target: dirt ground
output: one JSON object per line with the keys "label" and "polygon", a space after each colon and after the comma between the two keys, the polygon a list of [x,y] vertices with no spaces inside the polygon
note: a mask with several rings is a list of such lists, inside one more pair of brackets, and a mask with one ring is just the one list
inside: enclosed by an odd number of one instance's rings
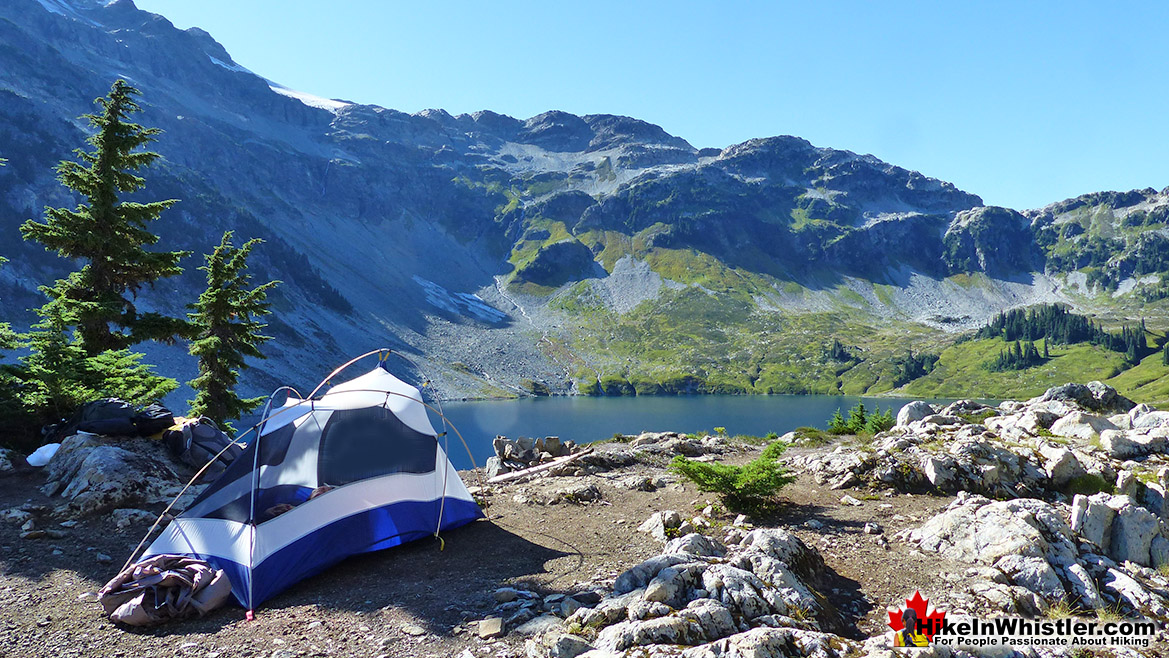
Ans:
{"label": "dirt ground", "polygon": [[[515,497],[579,482],[582,478],[552,478],[528,484],[497,485],[487,492],[489,518],[444,534],[445,550],[433,539],[350,559],[265,602],[250,623],[234,604],[197,619],[144,630],[119,628],[103,618],[94,593],[115,573],[140,539],[145,526],[116,530],[108,520],[96,520],[66,529],[63,539],[19,539],[19,525],[0,522],[0,656],[272,656],[455,656],[467,648],[476,656],[522,655],[524,637],[513,633],[499,640],[479,640],[475,622],[492,614],[495,588],[519,583],[543,593],[572,592],[612,583],[618,573],[661,550],[661,545],[635,528],[653,512],[670,508],[691,516],[716,498],[679,482],[651,492],[627,490],[614,481],[632,473],[662,474],[658,465],[643,464],[609,474],[585,477],[600,488],[603,498],[597,503],[544,505],[518,502]],[[923,593],[936,589],[944,573],[965,568],[922,555],[892,538],[895,532],[920,523],[950,502],[948,497],[886,495],[865,490],[831,491],[802,476],[780,494],[786,502],[779,514],[764,523],[789,528],[822,553],[830,570],[826,595],[855,625],[853,635],[859,639],[885,630],[885,608],[921,589]],[[55,505],[37,490],[44,478],[38,471],[0,476],[0,510],[26,504]],[[865,534],[866,522],[879,523],[882,535]],[[861,501],[859,506],[839,503],[846,492]],[[749,460],[753,448],[728,460]],[[715,522],[730,523],[733,517],[725,514]]]}

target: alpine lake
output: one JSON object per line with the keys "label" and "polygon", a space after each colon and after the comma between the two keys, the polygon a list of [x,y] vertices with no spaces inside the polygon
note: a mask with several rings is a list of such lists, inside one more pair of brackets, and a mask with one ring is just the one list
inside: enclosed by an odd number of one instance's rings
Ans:
{"label": "alpine lake", "polygon": [[[764,436],[771,432],[781,435],[802,426],[824,428],[837,409],[844,417],[861,400],[867,411],[893,409],[893,415],[912,399],[900,398],[817,395],[759,395],[743,396],[697,395],[688,396],[587,397],[575,396],[442,403],[441,408],[448,423],[432,411],[431,420],[436,430],[448,433],[440,439],[457,469],[466,469],[472,466],[468,451],[460,443],[458,433],[465,440],[479,467],[493,454],[492,441],[498,434],[510,438],[555,436],[581,444],[609,438],[618,433],[636,435],[644,431],[713,432],[715,427],[725,428],[728,435]],[[929,399],[928,402],[950,403],[953,399]]]}

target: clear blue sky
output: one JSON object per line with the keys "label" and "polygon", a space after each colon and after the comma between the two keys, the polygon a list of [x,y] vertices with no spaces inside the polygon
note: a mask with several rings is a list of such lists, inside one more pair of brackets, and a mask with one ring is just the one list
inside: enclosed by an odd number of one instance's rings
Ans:
{"label": "clear blue sky", "polygon": [[629,115],[655,123],[699,147],[722,147],[756,137],[793,133],[818,145],[871,153],[887,161],[952,182],[989,203],[1027,209],[1091,191],[1169,186],[1169,53],[1166,49],[1169,2],[680,2],[391,2],[387,0],[136,0],[140,8],[163,14],[180,27],[201,26],[222,43],[238,63],[297,90],[407,111],[442,107],[453,114],[488,109],[524,119],[549,109]]}

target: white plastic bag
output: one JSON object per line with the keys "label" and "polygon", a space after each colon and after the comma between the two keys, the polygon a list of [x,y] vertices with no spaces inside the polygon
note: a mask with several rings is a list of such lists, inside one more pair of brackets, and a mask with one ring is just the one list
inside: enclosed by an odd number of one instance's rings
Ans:
{"label": "white plastic bag", "polygon": [[27,462],[34,467],[44,467],[52,458],[61,445],[60,443],[51,443],[40,447],[27,457]]}

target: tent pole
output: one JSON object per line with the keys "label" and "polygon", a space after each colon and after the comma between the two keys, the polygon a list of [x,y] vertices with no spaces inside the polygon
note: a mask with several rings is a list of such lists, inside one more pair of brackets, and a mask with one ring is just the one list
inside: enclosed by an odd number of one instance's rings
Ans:
{"label": "tent pole", "polygon": [[328,384],[330,380],[351,365],[362,359],[375,354],[388,353],[393,353],[389,348],[378,348],[380,349],[370,351],[352,359],[334,370],[319,383],[312,391],[308,397],[308,399],[314,398],[321,388]]}
{"label": "tent pole", "polygon": [[253,569],[257,527],[256,516],[256,492],[258,487],[259,473],[259,466],[258,462],[261,446],[263,425],[266,423],[273,399],[281,389],[276,389],[269,398],[265,412],[257,431],[255,439],[255,449],[253,455],[253,469],[251,481],[249,522],[250,522],[249,555],[247,568],[248,578],[248,592],[247,596],[248,610],[246,614],[249,621],[254,618],[253,589],[253,582],[254,578]]}

